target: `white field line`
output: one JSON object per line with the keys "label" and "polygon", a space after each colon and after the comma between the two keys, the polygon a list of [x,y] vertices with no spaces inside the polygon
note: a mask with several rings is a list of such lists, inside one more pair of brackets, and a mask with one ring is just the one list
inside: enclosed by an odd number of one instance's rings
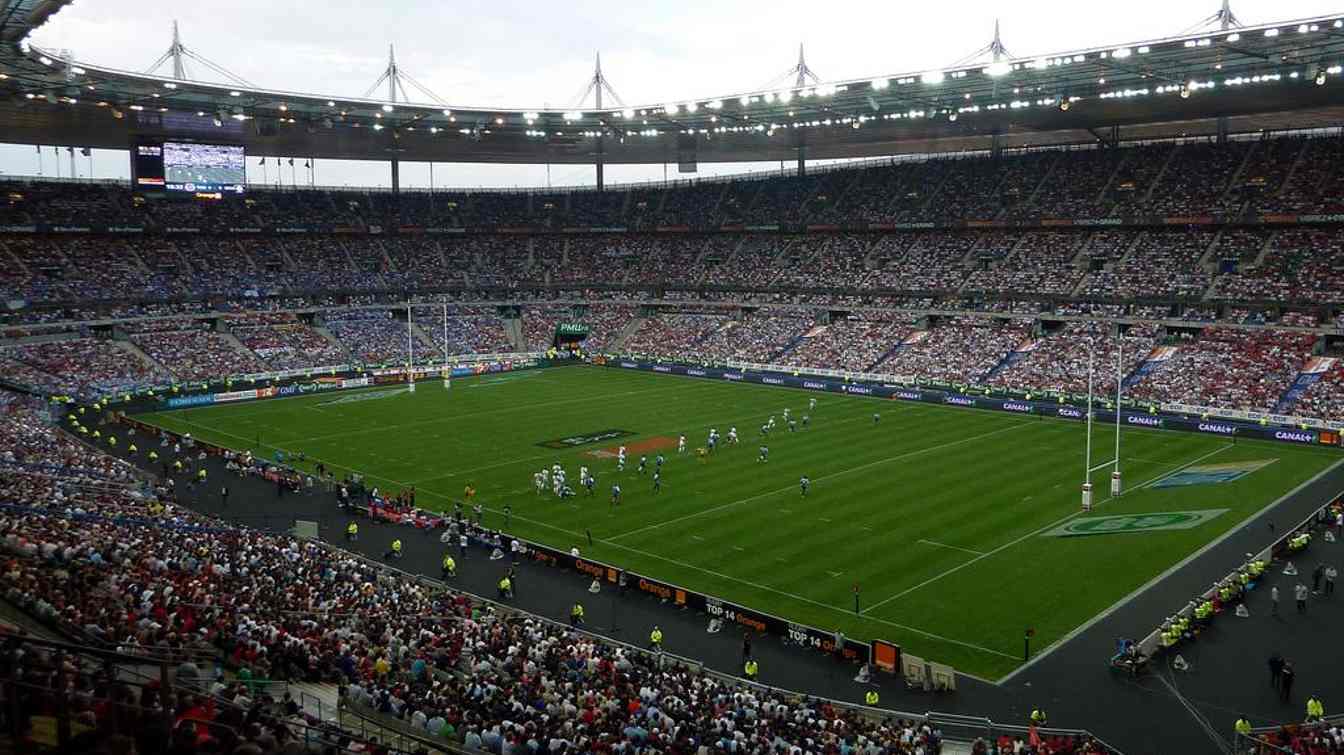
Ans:
{"label": "white field line", "polygon": [[[871,605],[861,612],[866,614],[891,602],[914,592],[998,553],[1082,515],[1083,511],[1079,510],[1036,530],[1030,532],[963,563],[948,569],[896,594]],[[1230,443],[1179,466],[1175,471],[1193,465],[1211,456],[1233,447]],[[1140,488],[1171,473],[1165,471],[1143,483],[1138,488]],[[1094,509],[1112,500],[1115,496],[1110,496],[1094,505]]]}
{"label": "white field line", "polygon": [[982,556],[985,554],[981,551],[979,551],[925,539],[920,539],[917,542],[937,547],[956,550],[975,555]]}
{"label": "white field line", "polygon": [[[835,478],[880,465],[926,453],[969,443],[1037,423],[1024,422],[955,441],[923,448],[886,458],[877,460],[816,478],[814,482]],[[624,538],[720,511],[728,508],[797,489],[795,484],[784,487],[747,497],[671,519],[649,525],[605,538],[608,543]]]}

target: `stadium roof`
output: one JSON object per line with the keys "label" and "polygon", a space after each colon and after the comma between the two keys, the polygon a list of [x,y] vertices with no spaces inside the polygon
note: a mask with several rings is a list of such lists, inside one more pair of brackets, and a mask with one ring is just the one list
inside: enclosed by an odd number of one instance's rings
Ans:
{"label": "stadium roof", "polygon": [[988,149],[996,136],[1001,147],[1012,147],[1211,134],[1222,117],[1230,131],[1339,126],[1344,120],[1344,15],[1212,31],[1029,58],[988,59],[961,66],[759,92],[730,93],[680,102],[579,112],[524,107],[504,109],[453,104],[396,102],[269,90],[237,84],[188,81],[102,67],[28,44],[25,35],[68,1],[0,0],[0,120],[8,142],[125,149],[139,136],[177,135],[245,144],[251,154],[326,158],[455,162],[590,163],[639,163],[792,160],[803,150],[808,160]]}

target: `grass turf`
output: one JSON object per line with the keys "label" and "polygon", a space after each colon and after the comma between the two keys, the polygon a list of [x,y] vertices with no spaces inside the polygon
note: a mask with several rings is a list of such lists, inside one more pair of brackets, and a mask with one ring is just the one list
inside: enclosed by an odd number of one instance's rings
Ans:
{"label": "grass turf", "polygon": [[[589,367],[568,367],[455,380],[450,392],[431,382],[410,393],[395,387],[153,413],[141,420],[233,448],[298,451],[337,468],[358,470],[383,488],[415,484],[421,506],[448,509],[470,481],[487,508],[486,526],[502,526],[501,506],[512,504],[512,533],[560,548],[580,547],[584,555],[799,622],[865,639],[882,637],[911,652],[979,676],[996,678],[1019,666],[1023,628],[1035,628],[1037,649],[1045,647],[1340,458],[1328,450],[1187,433],[1135,429],[1123,431],[1123,464],[1129,493],[1108,499],[1109,469],[1094,473],[1098,515],[1224,508],[1231,511],[1191,529],[1091,537],[1047,537],[1041,532],[1078,515],[1085,434],[1080,422]],[[614,459],[595,459],[585,452],[685,433],[690,450],[704,444],[709,427],[737,427],[741,445],[723,445],[705,464],[667,449],[662,494],[653,494],[650,476],[636,473],[637,452],[619,474]],[[1233,483],[1166,488],[1144,486],[1189,465],[1276,459]],[[533,492],[532,473],[558,460],[577,488],[577,467],[586,463],[598,478],[595,495],[562,500]],[[757,463],[758,426],[787,407],[800,419],[811,397],[818,401],[810,426],[793,434],[781,426],[771,435],[769,463]],[[629,437],[555,451],[539,443],[608,429],[630,430]],[[1113,457],[1114,427],[1097,427],[1094,437],[1094,464]],[[610,485],[623,486],[623,505],[609,507]],[[804,473],[812,478],[812,492],[803,499],[797,482]],[[863,614],[855,616],[852,585],[860,584]]]}

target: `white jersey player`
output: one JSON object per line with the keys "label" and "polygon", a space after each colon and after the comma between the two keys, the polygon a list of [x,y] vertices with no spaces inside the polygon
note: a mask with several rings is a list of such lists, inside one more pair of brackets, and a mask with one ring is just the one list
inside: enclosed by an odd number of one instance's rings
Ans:
{"label": "white jersey player", "polygon": [[767,425],[770,429],[774,429],[776,423],[775,416],[771,415],[768,420]]}
{"label": "white jersey player", "polygon": [[783,410],[783,419],[787,421],[790,416],[790,409],[786,407]]}
{"label": "white jersey player", "polygon": [[579,481],[581,485],[585,485],[589,476],[589,472],[588,467],[585,465],[580,467],[579,474]]}
{"label": "white jersey player", "polygon": [[816,398],[809,398],[809,411],[814,410],[816,405]]}
{"label": "white jersey player", "polygon": [[543,472],[540,471],[534,474],[534,486],[538,495],[540,495],[544,492],[547,483]]}
{"label": "white jersey player", "polygon": [[684,434],[680,434],[678,441],[678,453],[684,453],[686,449],[686,437]]}
{"label": "white jersey player", "polygon": [[729,428],[728,441],[733,444],[737,444],[739,442],[738,438],[738,434],[735,426]]}

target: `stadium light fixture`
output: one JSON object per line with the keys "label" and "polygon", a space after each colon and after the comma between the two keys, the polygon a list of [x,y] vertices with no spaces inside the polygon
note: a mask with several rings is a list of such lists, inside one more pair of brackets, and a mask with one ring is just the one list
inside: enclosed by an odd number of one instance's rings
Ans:
{"label": "stadium light fixture", "polygon": [[230,96],[235,97],[239,97],[241,94],[241,92],[237,90],[231,90],[229,93]]}
{"label": "stadium light fixture", "polygon": [[381,131],[384,127],[380,124],[374,124],[372,128],[376,131]]}
{"label": "stadium light fixture", "polygon": [[747,95],[741,95],[738,100],[739,104],[744,107],[749,105],[750,101],[750,97]]}
{"label": "stadium light fixture", "polygon": [[943,82],[945,78],[945,74],[942,71],[934,70],[921,74],[921,82],[927,85],[935,85]]}
{"label": "stadium light fixture", "polygon": [[678,112],[679,106],[674,103],[667,103],[663,105],[664,113],[670,116],[674,115]]}
{"label": "stadium light fixture", "polygon": [[1011,66],[1008,62],[1000,60],[992,63],[985,67],[984,72],[987,76],[998,77],[1008,74],[1011,70]]}
{"label": "stadium light fixture", "polygon": [[687,113],[695,113],[698,109],[698,103],[694,101],[689,101],[683,106]]}
{"label": "stadium light fixture", "polygon": [[783,90],[776,95],[780,103],[786,104],[792,101],[794,94],[791,90]]}
{"label": "stadium light fixture", "polygon": [[958,113],[954,111],[949,113],[948,118],[949,122],[956,122],[958,119]]}
{"label": "stadium light fixture", "polygon": [[706,107],[712,110],[718,110],[722,109],[723,105],[723,101],[720,99],[716,99],[707,103]]}
{"label": "stadium light fixture", "polygon": [[890,83],[889,79],[883,78],[878,79],[873,79],[870,83],[871,89],[879,91],[884,90],[888,87]]}
{"label": "stadium light fixture", "polygon": [[566,111],[563,116],[564,121],[575,122],[581,120],[584,114],[580,111]]}
{"label": "stadium light fixture", "polygon": [[633,119],[635,116],[635,111],[630,108],[625,108],[621,113],[622,118],[627,119]]}
{"label": "stadium light fixture", "polygon": [[278,109],[282,112],[286,112],[288,109],[287,104],[283,103],[281,103],[278,107]]}
{"label": "stadium light fixture", "polygon": [[1191,92],[1191,87],[1187,84],[1182,84],[1180,88],[1179,94],[1182,99],[1189,99]]}
{"label": "stadium light fixture", "polygon": [[48,66],[52,65],[53,60],[46,56],[39,57],[39,62],[43,64]]}
{"label": "stadium light fixture", "polygon": [[1071,105],[1071,101],[1067,98],[1062,98],[1059,102],[1058,107],[1061,112],[1066,112],[1070,109]]}
{"label": "stadium light fixture", "polygon": [[1126,59],[1132,55],[1132,51],[1128,48],[1118,48],[1112,52],[1111,57],[1115,59]]}
{"label": "stadium light fixture", "polygon": [[1265,30],[1264,35],[1265,37],[1270,38],[1277,37],[1280,33],[1277,28],[1273,28]]}
{"label": "stadium light fixture", "polygon": [[384,112],[392,112],[395,108],[390,104],[383,104],[380,109]]}
{"label": "stadium light fixture", "polygon": [[503,125],[505,120],[501,117],[497,116],[494,120],[495,125]]}
{"label": "stadium light fixture", "polygon": [[1234,32],[1230,34],[1225,38],[1225,42],[1234,43],[1241,40],[1241,36],[1239,33]]}
{"label": "stadium light fixture", "polygon": [[328,107],[335,107],[335,105],[334,101],[330,100],[329,99],[326,103]]}
{"label": "stadium light fixture", "polygon": [[536,120],[540,117],[538,113],[529,111],[529,112],[524,113],[524,117],[527,121],[531,122]]}
{"label": "stadium light fixture", "polygon": [[1323,86],[1326,81],[1326,71],[1318,71],[1314,79],[1314,83],[1318,86]]}
{"label": "stadium light fixture", "polygon": [[177,84],[173,82],[164,82],[162,86],[166,89],[173,90],[177,88]]}
{"label": "stadium light fixture", "polygon": [[448,117],[452,116],[452,111],[446,108],[441,111],[443,116]]}

